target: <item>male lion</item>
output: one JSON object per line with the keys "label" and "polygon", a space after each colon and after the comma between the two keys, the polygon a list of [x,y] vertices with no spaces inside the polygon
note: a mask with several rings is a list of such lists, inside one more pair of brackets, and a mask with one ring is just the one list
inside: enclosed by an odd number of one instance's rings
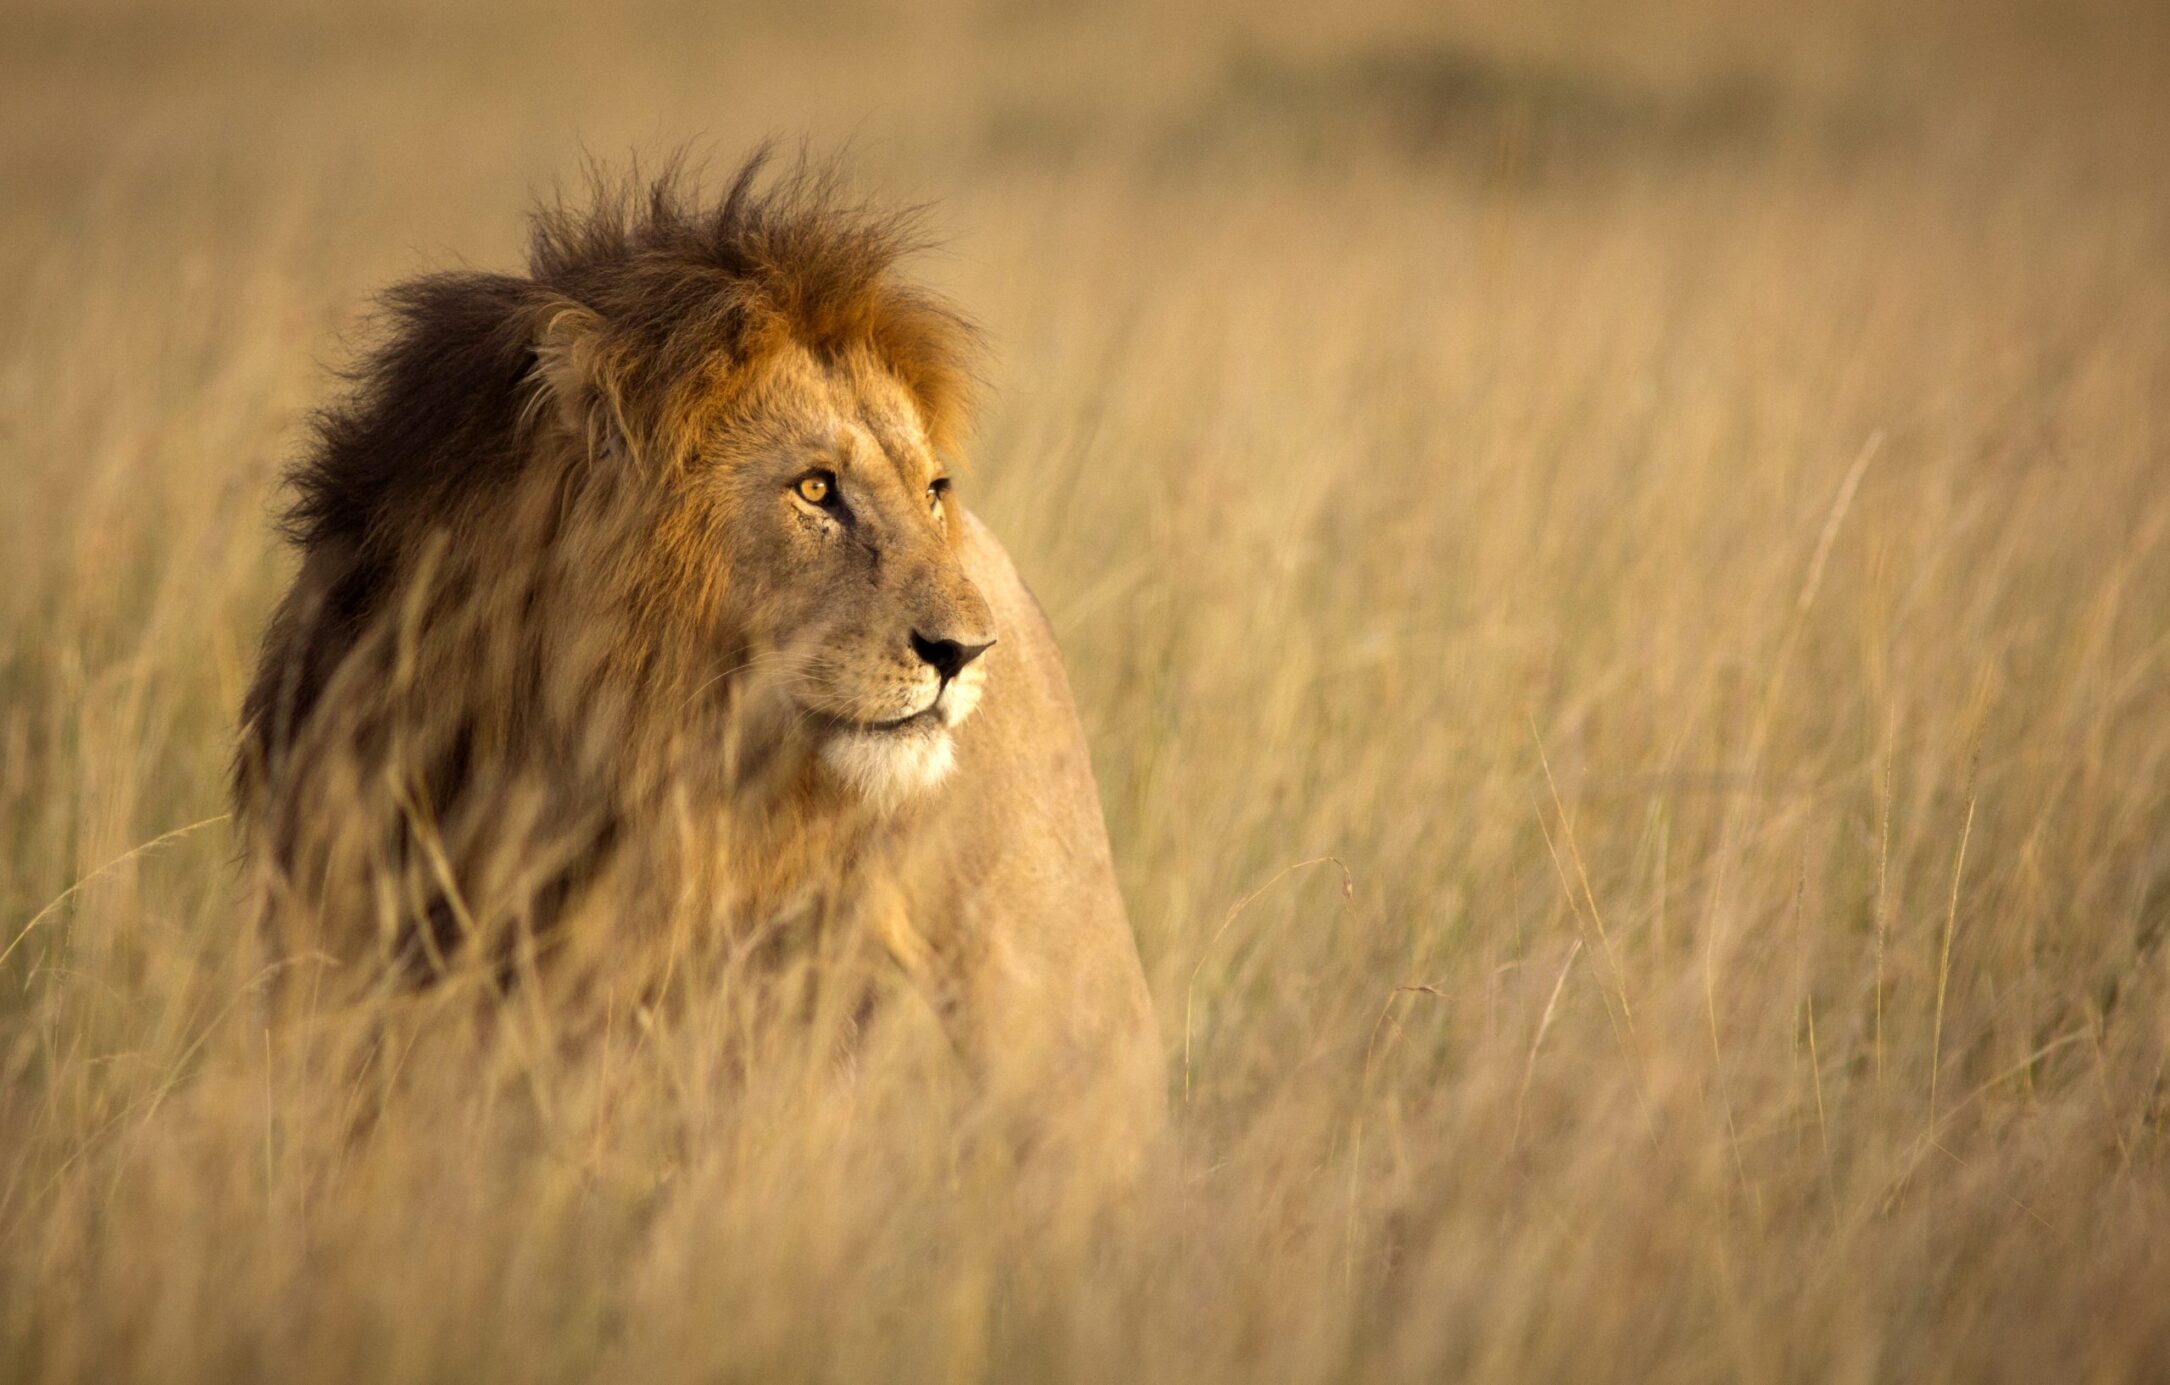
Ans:
{"label": "male lion", "polygon": [[841,206],[829,179],[802,170],[764,188],[757,156],[710,205],[674,176],[536,213],[526,275],[444,272],[393,289],[388,337],[360,367],[353,394],[319,416],[288,523],[303,562],[269,627],[243,713],[235,795],[276,938],[291,952],[324,951],[400,988],[464,974],[570,994],[628,957],[719,942],[755,954],[820,955],[821,939],[866,938],[934,1004],[977,1069],[1046,1091],[1050,1078],[1108,1086],[1141,1131],[1160,1119],[1163,1069],[1148,997],[1118,892],[1082,733],[1049,626],[997,541],[962,503],[949,468],[965,421],[971,329],[947,303],[897,277],[910,223]]}

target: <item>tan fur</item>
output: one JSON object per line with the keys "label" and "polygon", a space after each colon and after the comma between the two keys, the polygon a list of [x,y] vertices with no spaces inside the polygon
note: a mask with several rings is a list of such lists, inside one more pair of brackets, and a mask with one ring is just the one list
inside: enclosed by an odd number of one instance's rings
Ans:
{"label": "tan fur", "polygon": [[[840,211],[826,182],[801,173],[762,193],[752,165],[713,208],[666,182],[584,212],[543,215],[528,276],[445,275],[394,292],[394,329],[298,474],[302,570],[271,626],[245,712],[236,795],[279,939],[292,952],[324,949],[400,986],[479,968],[497,986],[547,986],[700,941],[799,948],[819,933],[870,938],[942,1013],[977,1071],[1004,1092],[1108,1096],[1094,1119],[1141,1134],[1160,1120],[1159,1037],[1113,874],[1085,745],[1050,629],[997,541],[940,482],[964,424],[970,331],[951,309],[894,276],[907,242],[897,222]],[[961,668],[942,663],[993,641]],[[825,476],[821,504],[800,485]]]}

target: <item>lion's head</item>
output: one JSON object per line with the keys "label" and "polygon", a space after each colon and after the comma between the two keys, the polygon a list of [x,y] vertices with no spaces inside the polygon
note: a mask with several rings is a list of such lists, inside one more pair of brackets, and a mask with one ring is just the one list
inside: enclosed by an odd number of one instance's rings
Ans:
{"label": "lion's head", "polygon": [[531,274],[552,298],[537,311],[536,388],[553,400],[561,428],[605,465],[627,460],[658,489],[655,532],[625,556],[655,569],[647,602],[698,601],[681,639],[753,664],[769,660],[833,776],[864,797],[887,802],[937,782],[951,763],[950,730],[971,713],[980,692],[978,656],[996,640],[987,603],[962,572],[947,455],[961,423],[969,330],[953,310],[893,276],[905,236],[898,221],[841,212],[820,181],[803,174],[764,196],[754,191],[754,164],[715,209],[701,212],[667,189],[651,191],[638,210],[548,214],[539,220]]}
{"label": "lion's head", "polygon": [[822,767],[848,790],[875,803],[891,803],[936,783],[951,765],[951,731],[971,714],[980,696],[984,653],[996,640],[988,604],[959,566],[960,522],[950,476],[930,437],[926,401],[902,382],[874,341],[827,348],[788,339],[768,345],[710,400],[683,461],[666,467],[658,481],[665,497],[654,542],[634,544],[628,560],[652,564],[657,592],[701,593],[707,607],[682,637],[769,677],[798,727],[812,737]]}
{"label": "lion's head", "polygon": [[599,192],[591,207],[540,211],[525,275],[438,274],[389,294],[390,330],[347,401],[321,415],[289,524],[304,566],[271,628],[246,705],[239,779],[243,821],[268,828],[286,869],[312,879],[416,858],[443,855],[464,889],[509,823],[603,844],[646,830],[642,809],[744,795],[755,780],[771,805],[827,798],[886,813],[939,784],[953,763],[952,734],[979,702],[994,618],[959,560],[965,522],[950,471],[967,404],[972,329],[947,303],[897,277],[910,222],[842,207],[828,178],[801,170],[763,188],[757,158],[710,204],[675,177]]}

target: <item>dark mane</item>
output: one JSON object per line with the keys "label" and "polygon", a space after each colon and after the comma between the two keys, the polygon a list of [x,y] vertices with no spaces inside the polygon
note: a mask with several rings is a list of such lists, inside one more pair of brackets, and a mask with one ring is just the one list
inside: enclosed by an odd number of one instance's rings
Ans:
{"label": "dark mane", "polygon": [[936,448],[955,447],[968,411],[975,337],[971,324],[942,298],[898,279],[898,263],[924,247],[917,211],[877,212],[845,201],[834,169],[804,162],[765,181],[766,150],[743,163],[718,197],[704,196],[695,178],[675,163],[655,177],[591,172],[580,204],[559,198],[533,211],[526,276],[446,272],[397,285],[381,300],[388,326],[383,341],[353,372],[351,393],[315,418],[316,444],[289,477],[297,497],[286,514],[286,533],[305,550],[332,541],[373,549],[377,539],[422,517],[445,518],[461,493],[510,476],[525,457],[540,352],[555,321],[572,314],[593,332],[592,358],[610,373],[609,388],[634,422],[665,431],[688,392],[716,379],[719,365],[745,370],[790,341],[827,360],[855,349],[867,350],[911,390]]}

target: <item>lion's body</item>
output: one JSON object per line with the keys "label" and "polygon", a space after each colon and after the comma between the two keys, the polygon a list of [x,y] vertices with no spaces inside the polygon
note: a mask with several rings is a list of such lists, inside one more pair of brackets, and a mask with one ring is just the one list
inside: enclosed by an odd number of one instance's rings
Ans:
{"label": "lion's body", "polygon": [[1113,1091],[1124,1121],[1148,1129],[1161,1107],[1159,1038],[1118,892],[1086,748],[1051,631],[996,540],[950,493],[942,462],[961,430],[967,328],[944,305],[895,280],[896,225],[836,211],[825,189],[802,179],[760,196],[751,166],[712,211],[688,206],[669,184],[581,217],[544,217],[530,276],[441,275],[395,292],[393,336],[364,369],[355,397],[323,415],[292,524],[304,565],[270,628],[244,713],[237,802],[281,947],[373,962],[356,974],[412,986],[464,969],[500,985],[652,987],[654,959],[712,943],[790,948],[805,935],[865,937],[937,1007],[976,1068],[1006,1087]]}

